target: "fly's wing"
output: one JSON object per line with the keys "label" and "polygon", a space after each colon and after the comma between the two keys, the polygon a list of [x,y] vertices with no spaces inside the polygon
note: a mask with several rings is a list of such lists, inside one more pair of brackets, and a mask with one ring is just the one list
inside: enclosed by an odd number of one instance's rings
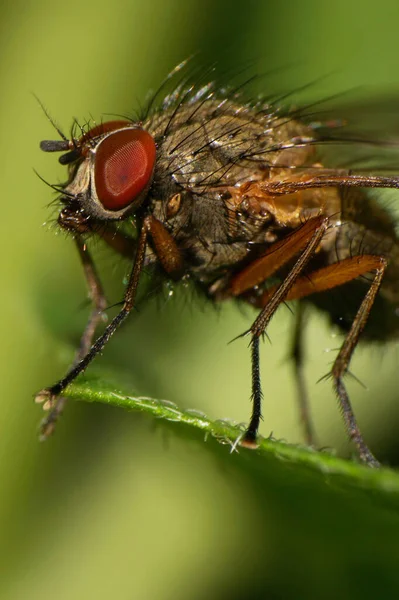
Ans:
{"label": "fly's wing", "polygon": [[377,136],[380,141],[398,141],[399,135],[399,91],[382,93],[370,90],[360,93],[348,93],[331,100],[320,101],[315,104],[302,107],[300,111],[306,120],[312,121],[327,133],[342,126],[349,129],[354,138],[359,138],[363,140],[373,139]]}
{"label": "fly's wing", "polygon": [[347,168],[354,172],[365,171],[376,174],[390,173],[399,175],[399,92],[390,91],[385,94],[369,93],[367,97],[363,94],[346,94],[341,98],[319,102],[297,109],[298,117],[314,131],[316,142],[322,156],[326,156],[329,164],[333,163],[337,168]]}
{"label": "fly's wing", "polygon": [[335,177],[340,188],[343,215],[373,229],[380,229],[382,233],[395,237],[397,217],[395,215],[399,199],[396,192],[385,195],[380,188],[390,188],[394,190],[399,189],[399,93],[390,92],[386,94],[352,95],[346,94],[340,98],[301,107],[287,112],[307,125],[312,133],[310,142],[315,149],[321,164],[317,168],[311,163],[302,165],[307,181],[297,186],[312,185],[318,181],[320,185],[334,183]]}

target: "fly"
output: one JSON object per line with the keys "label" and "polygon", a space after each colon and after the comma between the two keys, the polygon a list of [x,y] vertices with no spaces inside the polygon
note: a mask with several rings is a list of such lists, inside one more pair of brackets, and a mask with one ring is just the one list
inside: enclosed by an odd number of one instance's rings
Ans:
{"label": "fly", "polygon": [[[134,309],[142,268],[158,270],[168,282],[188,278],[214,302],[235,298],[256,307],[260,313],[246,333],[250,339],[252,370],[252,415],[240,445],[255,448],[261,416],[262,389],[260,381],[259,342],[280,303],[296,300],[299,305],[292,353],[295,365],[302,419],[308,444],[315,442],[302,376],[302,307],[309,302],[329,313],[331,320],[345,330],[345,337],[330,374],[350,439],[356,446],[361,460],[374,468],[380,465],[362,437],[343,380],[362,332],[364,338],[385,339],[399,335],[399,242],[391,215],[367,194],[366,188],[399,188],[399,178],[333,166],[324,149],[339,145],[345,152],[358,145],[372,148],[373,153],[380,143],[350,132],[339,119],[316,120],[307,109],[282,109],[267,101],[246,102],[239,89],[228,94],[213,84],[199,85],[181,83],[159,103],[156,96],[140,119],[116,119],[83,128],[78,137],[73,130],[69,140],[60,133],[61,140],[40,143],[44,152],[63,152],[59,161],[68,168],[67,183],[59,187],[59,226],[71,234],[81,259],[93,307],[74,362],[62,380],[36,394],[36,402],[44,402],[48,412],[41,426],[42,437],[50,435],[65,405],[64,391],[90,364]],[[118,253],[131,259],[132,267],[120,311],[96,339],[96,333],[106,306],[103,289],[89,250],[91,238],[99,237]],[[377,318],[376,304],[384,319]]]}

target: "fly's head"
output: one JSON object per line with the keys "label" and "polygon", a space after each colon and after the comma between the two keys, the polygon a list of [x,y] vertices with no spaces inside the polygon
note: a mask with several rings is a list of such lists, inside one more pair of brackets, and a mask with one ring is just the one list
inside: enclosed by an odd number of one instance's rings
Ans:
{"label": "fly's head", "polygon": [[67,230],[82,233],[92,230],[93,224],[122,220],[138,210],[144,201],[152,181],[156,157],[156,145],[152,135],[131,121],[116,120],[103,123],[92,128],[77,139],[41,142],[41,150],[48,152],[66,151],[58,161],[69,168],[69,180],[62,189],[61,200],[63,207],[58,218],[59,225]]}

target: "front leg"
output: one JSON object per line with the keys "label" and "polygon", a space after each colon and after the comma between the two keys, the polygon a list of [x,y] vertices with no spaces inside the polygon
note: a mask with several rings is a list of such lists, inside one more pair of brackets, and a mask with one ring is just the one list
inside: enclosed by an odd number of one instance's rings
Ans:
{"label": "front leg", "polygon": [[[42,390],[36,395],[35,402],[43,402],[51,410],[41,425],[42,439],[47,438],[54,429],[56,421],[62,411],[66,401],[62,394],[63,390],[71,383],[87,368],[90,363],[102,350],[118,327],[126,320],[134,305],[140,277],[144,262],[148,236],[151,237],[155,251],[160,262],[167,274],[173,277],[177,277],[183,268],[182,256],[174,240],[160,222],[151,216],[147,216],[143,222],[135,250],[135,258],[128,285],[125,293],[123,305],[121,310],[106,328],[103,334],[93,343],[93,338],[98,325],[101,321],[106,303],[103,291],[93,263],[80,236],[76,237],[79,252],[81,256],[89,289],[89,294],[94,304],[94,308],[81,339],[80,348],[71,367],[66,376],[50,387]],[[122,246],[122,238],[116,232],[106,239],[107,243],[120,250]]]}
{"label": "front leg", "polygon": [[[42,402],[49,403],[52,407],[61,395],[64,389],[71,383],[82,373],[96,356],[100,353],[115,331],[127,318],[134,305],[140,276],[143,266],[149,229],[149,225],[145,219],[139,237],[135,259],[126,291],[122,308],[106,328],[104,332],[91,346],[87,351],[86,346],[92,344],[89,335],[85,335],[87,330],[92,330],[92,322],[89,323],[82,338],[81,350],[85,349],[86,353],[81,357],[80,350],[77,359],[64,377],[53,385],[40,391],[35,398],[36,402]],[[54,428],[54,422],[45,422],[42,427],[42,434],[44,438],[48,436]]]}
{"label": "front leg", "polygon": [[[98,327],[104,319],[104,314],[107,304],[102,285],[94,263],[86,244],[80,235],[76,234],[74,238],[83,268],[84,273],[88,289],[88,295],[93,307],[80,341],[79,347],[72,364],[72,368],[76,366],[88,352],[92,344],[95,333]],[[44,409],[49,411],[40,426],[40,433],[41,439],[46,439],[53,432],[57,422],[64,409],[67,399],[63,396],[56,396],[44,402]],[[39,394],[36,397],[36,401],[42,401],[46,398]]]}

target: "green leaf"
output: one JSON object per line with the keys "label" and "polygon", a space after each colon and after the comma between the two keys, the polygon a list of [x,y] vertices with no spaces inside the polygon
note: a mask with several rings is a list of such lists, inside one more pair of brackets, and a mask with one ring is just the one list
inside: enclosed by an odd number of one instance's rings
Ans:
{"label": "green leaf", "polygon": [[247,548],[243,548],[244,556],[250,553],[254,565],[250,587],[234,588],[233,598],[245,597],[249,588],[253,597],[288,598],[302,599],[337,598],[350,600],[380,597],[382,586],[386,598],[396,597],[399,592],[399,576],[397,566],[397,554],[399,534],[399,475],[388,468],[372,469],[352,461],[339,459],[328,451],[318,451],[272,439],[260,439],[256,450],[240,447],[237,441],[243,433],[243,426],[224,421],[213,420],[194,410],[182,409],[169,402],[126,394],[112,385],[99,380],[80,379],[68,388],[67,397],[86,402],[97,402],[147,414],[174,437],[184,438],[179,444],[188,450],[193,444],[216,459],[219,470],[230,486],[240,484],[254,501],[243,505],[240,520],[247,521]]}
{"label": "green leaf", "polygon": [[264,460],[264,477],[268,476],[268,469],[278,468],[280,472],[295,470],[299,484],[301,474],[313,473],[321,486],[331,485],[340,486],[348,491],[352,490],[376,493],[384,503],[389,499],[390,506],[399,511],[399,475],[388,468],[373,469],[352,461],[340,459],[332,455],[330,451],[319,451],[306,447],[290,444],[272,439],[259,438],[257,449],[241,448],[239,441],[244,431],[244,426],[235,424],[225,420],[211,420],[204,414],[192,409],[181,409],[172,402],[139,396],[131,396],[117,389],[110,383],[91,378],[90,380],[82,380],[69,386],[65,396],[78,401],[97,402],[133,411],[139,411],[161,420],[167,428],[176,423],[182,429],[179,433],[195,439],[202,431],[204,443],[212,438],[221,444],[229,447],[231,453],[243,453],[261,465]]}

